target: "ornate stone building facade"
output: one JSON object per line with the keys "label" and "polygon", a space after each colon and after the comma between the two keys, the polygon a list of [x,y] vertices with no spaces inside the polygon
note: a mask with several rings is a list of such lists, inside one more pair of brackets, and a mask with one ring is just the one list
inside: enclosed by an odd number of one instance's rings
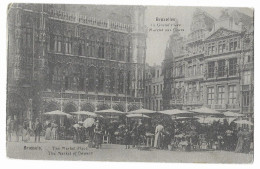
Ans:
{"label": "ornate stone building facade", "polygon": [[162,93],[163,89],[163,85],[164,81],[163,80],[164,78],[162,72],[161,66],[157,65],[151,66],[146,65],[145,78],[145,88],[144,107],[147,109],[154,110],[158,111],[163,110]]}
{"label": "ornate stone building facade", "polygon": [[66,112],[81,110],[93,111],[112,107],[119,110],[124,111],[136,109],[142,105],[144,94],[144,74],[146,51],[146,31],[144,25],[144,14],[145,8],[136,6],[111,6],[77,5],[23,4],[10,4],[8,11],[8,91],[7,110],[9,115],[17,115],[20,119],[23,117],[34,118],[45,112],[60,109]]}
{"label": "ornate stone building facade", "polygon": [[194,13],[191,25],[190,33],[187,38],[181,37],[177,31],[172,34],[169,40],[165,55],[165,60],[163,65],[164,73],[164,85],[163,100],[165,109],[175,108],[184,109],[192,109],[204,106],[221,111],[225,111],[229,110],[235,112],[246,113],[250,119],[253,115],[253,60],[254,56],[253,51],[253,18],[235,10],[231,11],[223,10],[221,16],[217,19],[211,16],[207,13],[201,10],[197,9]]}

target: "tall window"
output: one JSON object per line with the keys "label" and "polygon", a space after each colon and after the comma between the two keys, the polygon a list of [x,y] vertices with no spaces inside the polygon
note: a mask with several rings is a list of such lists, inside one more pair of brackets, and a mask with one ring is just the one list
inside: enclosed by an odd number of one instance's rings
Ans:
{"label": "tall window", "polygon": [[88,86],[88,90],[90,91],[94,91],[95,89],[95,85],[96,73],[95,66],[94,68],[93,66],[89,68],[88,75],[89,78],[88,81],[89,79],[88,84],[89,82]]}
{"label": "tall window", "polygon": [[250,103],[249,98],[249,91],[243,91],[242,94],[242,101],[243,107],[248,107],[249,105],[249,101]]}
{"label": "tall window", "polygon": [[53,76],[51,74],[51,80],[50,78],[51,82],[49,83],[54,83],[52,84],[57,87],[54,88],[59,89],[60,89],[61,85],[61,79],[60,68],[59,67],[55,67],[54,69]]}
{"label": "tall window", "polygon": [[208,65],[208,78],[213,78],[214,76],[215,62],[209,62]]}
{"label": "tall window", "polygon": [[218,89],[218,103],[219,105],[224,104],[224,86],[219,86]]}
{"label": "tall window", "polygon": [[95,48],[96,50],[95,45],[95,40],[93,36],[90,38],[89,47],[89,56],[91,57],[95,57]]}
{"label": "tall window", "polygon": [[218,47],[218,53],[220,54],[225,52],[225,47],[226,49],[225,44],[227,42],[223,41],[220,41]]}
{"label": "tall window", "polygon": [[246,85],[247,85],[251,83],[251,71],[245,71],[244,74],[243,78],[244,77],[243,81],[244,79],[243,84]]}
{"label": "tall window", "polygon": [[232,76],[236,75],[237,71],[237,58],[231,58],[233,59],[229,59],[229,75]]}
{"label": "tall window", "polygon": [[208,87],[207,90],[207,104],[209,105],[214,104],[214,87]]}
{"label": "tall window", "polygon": [[66,39],[65,37],[65,53],[67,54],[71,54],[72,52],[72,43],[71,39],[67,37]]}
{"label": "tall window", "polygon": [[188,101],[190,101],[191,103],[192,99],[192,85],[191,82],[188,86]]}
{"label": "tall window", "polygon": [[[131,78],[131,75],[130,70],[127,74],[127,82],[126,86],[127,88],[126,87],[127,94],[130,94]],[[148,91],[148,88],[146,85],[147,89]]]}
{"label": "tall window", "polygon": [[130,62],[131,60],[131,56],[130,51],[131,53],[130,49],[131,51],[131,44],[132,43],[128,42],[127,51],[126,50],[127,58],[127,62]]}
{"label": "tall window", "polygon": [[65,90],[68,90],[70,87],[69,81],[69,77],[67,75],[65,78]]}
{"label": "tall window", "polygon": [[183,65],[180,65],[179,68],[179,74],[182,75],[183,75]]}
{"label": "tall window", "polygon": [[120,71],[119,74],[118,79],[119,77],[118,82],[118,92],[120,93],[124,93],[124,76],[123,71]]}
{"label": "tall window", "polygon": [[27,48],[31,48],[32,46],[31,47],[32,43],[32,32],[31,28],[25,28],[25,33],[23,35],[23,45]]}
{"label": "tall window", "polygon": [[98,77],[98,90],[99,92],[103,92],[104,86],[104,71],[103,70],[99,70]]}
{"label": "tall window", "polygon": [[232,39],[230,39],[229,46],[229,51],[234,51],[238,49],[239,48],[238,39],[236,38]]}
{"label": "tall window", "polygon": [[78,53],[80,56],[84,56],[85,54],[85,41],[84,40],[80,40],[78,51]]}
{"label": "tall window", "polygon": [[100,58],[104,58],[104,41],[103,38],[99,44],[98,53],[98,57]]}
{"label": "tall window", "polygon": [[204,100],[203,99],[203,84],[200,84],[200,95],[199,93],[200,101]]}
{"label": "tall window", "polygon": [[61,36],[53,35],[51,35],[50,42],[50,49],[55,52],[61,53],[62,49],[62,40]]}
{"label": "tall window", "polygon": [[200,64],[200,75],[203,75],[203,64]]}
{"label": "tall window", "polygon": [[192,76],[192,66],[189,66],[188,69],[188,75],[191,76]]}
{"label": "tall window", "polygon": [[80,77],[79,79],[78,88],[79,91],[83,91],[84,89],[84,78]]}
{"label": "tall window", "polygon": [[197,91],[196,93],[197,89],[196,91],[197,87],[195,82],[193,85],[192,94],[192,100],[195,102],[197,99]]}
{"label": "tall window", "polygon": [[225,73],[225,60],[222,60],[218,61],[218,77],[223,77]]}
{"label": "tall window", "polygon": [[196,65],[193,65],[193,75],[196,76]]}
{"label": "tall window", "polygon": [[112,69],[110,71],[110,85],[109,90],[112,94],[115,90],[116,80],[115,74],[116,76],[115,71],[116,70]]}
{"label": "tall window", "polygon": [[208,55],[211,55],[216,53],[216,48],[215,43],[211,43],[209,44],[208,45]]}
{"label": "tall window", "polygon": [[115,45],[116,41],[114,38],[112,38],[110,44],[110,59],[112,60],[116,60],[116,43]]}
{"label": "tall window", "polygon": [[119,61],[124,61],[125,59],[125,53],[124,46],[120,46],[118,50],[120,51],[118,51],[119,53],[118,57],[119,55]]}
{"label": "tall window", "polygon": [[230,86],[229,87],[229,95],[228,93],[229,97],[229,104],[235,104],[237,96],[236,85],[232,85]]}

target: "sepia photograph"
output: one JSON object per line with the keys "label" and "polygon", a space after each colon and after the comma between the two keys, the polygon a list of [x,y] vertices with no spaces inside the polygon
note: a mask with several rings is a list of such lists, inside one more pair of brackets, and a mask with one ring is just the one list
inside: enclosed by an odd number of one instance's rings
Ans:
{"label": "sepia photograph", "polygon": [[254,9],[245,7],[212,7],[113,5],[10,3],[7,10],[7,76],[6,109],[6,147],[7,157],[14,159],[84,161],[135,162],[200,163],[253,163],[254,159]]}

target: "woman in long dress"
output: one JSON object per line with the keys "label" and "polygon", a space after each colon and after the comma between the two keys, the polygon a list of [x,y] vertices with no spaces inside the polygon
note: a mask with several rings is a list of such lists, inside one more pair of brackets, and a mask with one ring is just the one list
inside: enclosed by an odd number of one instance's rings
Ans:
{"label": "woman in long dress", "polygon": [[52,126],[51,135],[53,140],[58,140],[58,130],[57,132],[58,128],[58,125],[55,123],[53,123]]}
{"label": "woman in long dress", "polygon": [[51,133],[52,131],[51,124],[50,122],[47,126],[45,134],[45,140],[51,140]]}
{"label": "woman in long dress", "polygon": [[28,142],[30,139],[29,127],[29,123],[26,119],[23,124],[23,141]]}
{"label": "woman in long dress", "polygon": [[162,144],[163,135],[164,127],[160,124],[158,124],[155,130],[155,136],[154,147],[157,148],[161,148]]}
{"label": "woman in long dress", "polygon": [[237,134],[238,139],[237,144],[235,151],[235,152],[239,153],[243,151],[244,138],[244,134],[242,130],[240,128],[239,131]]}
{"label": "woman in long dress", "polygon": [[94,131],[94,137],[95,145],[97,149],[101,148],[102,140],[102,134],[101,127],[98,121],[97,121]]}

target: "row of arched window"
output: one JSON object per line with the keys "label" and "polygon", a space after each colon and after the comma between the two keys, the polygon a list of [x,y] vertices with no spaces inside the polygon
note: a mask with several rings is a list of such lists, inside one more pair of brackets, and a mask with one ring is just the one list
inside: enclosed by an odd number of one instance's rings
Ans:
{"label": "row of arched window", "polygon": [[131,61],[131,44],[129,41],[127,45],[123,45],[123,42],[119,43],[115,39],[111,39],[111,42],[108,43],[102,38],[97,41],[93,38],[87,39],[88,40],[83,39],[77,40],[77,41],[70,37],[64,37],[60,35],[56,35],[52,34],[50,36],[49,47],[49,51],[52,52],[56,53],[69,54],[83,56],[101,58],[108,58],[112,60],[115,60],[129,62]]}
{"label": "row of arched window", "polygon": [[93,66],[88,68],[86,73],[85,74],[80,70],[76,72],[69,68],[64,71],[59,67],[55,66],[49,73],[49,88],[57,91],[62,90],[82,91],[93,92],[98,92],[121,93],[125,93],[129,94],[130,92],[131,79],[131,75],[130,71],[126,73],[122,70],[110,69],[106,74],[104,70],[105,69],[97,69]]}

